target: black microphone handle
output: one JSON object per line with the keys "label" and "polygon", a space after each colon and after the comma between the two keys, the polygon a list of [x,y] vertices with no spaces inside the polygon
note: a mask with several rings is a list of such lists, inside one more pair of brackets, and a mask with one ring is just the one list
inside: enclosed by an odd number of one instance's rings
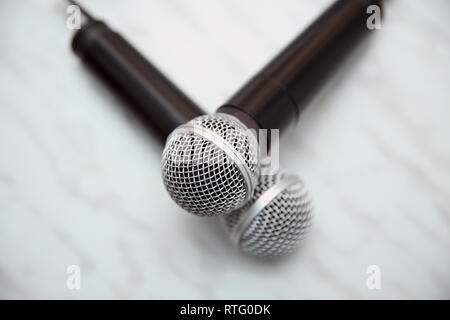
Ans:
{"label": "black microphone handle", "polygon": [[131,109],[145,125],[153,131],[164,143],[167,137],[175,128],[204,113],[201,109],[173,84],[120,35],[112,30],[104,23],[91,18],[74,36],[72,43],[73,51],[98,74],[104,78],[127,103],[127,107]]}
{"label": "black microphone handle", "polygon": [[381,8],[381,0],[337,0],[326,11],[295,39],[265,67],[236,93],[228,102],[217,110],[217,112],[225,112],[236,116],[253,129],[280,129],[280,133],[291,124],[296,122],[300,113],[332,72],[356,45],[365,33],[369,32],[366,23],[368,16],[366,12],[369,5],[377,5]]}

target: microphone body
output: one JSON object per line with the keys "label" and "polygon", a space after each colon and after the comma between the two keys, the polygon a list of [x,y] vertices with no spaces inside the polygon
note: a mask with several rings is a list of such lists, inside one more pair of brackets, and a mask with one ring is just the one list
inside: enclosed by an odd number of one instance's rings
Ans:
{"label": "microphone body", "polygon": [[177,127],[196,117],[204,114],[201,109],[173,84],[154,66],[146,59],[126,40],[119,34],[110,29],[106,24],[98,20],[90,19],[75,35],[72,42],[73,51],[94,71],[112,86],[114,92],[118,93],[126,102],[126,106],[164,143],[168,135]]}
{"label": "microphone body", "polygon": [[369,5],[377,5],[381,7],[381,0],[339,0],[334,3],[316,20],[303,32],[299,35],[217,111],[231,114],[243,119],[253,127],[265,129],[278,129],[282,132],[290,125],[296,122],[299,115],[336,68],[369,30],[365,24],[368,16],[366,12]]}

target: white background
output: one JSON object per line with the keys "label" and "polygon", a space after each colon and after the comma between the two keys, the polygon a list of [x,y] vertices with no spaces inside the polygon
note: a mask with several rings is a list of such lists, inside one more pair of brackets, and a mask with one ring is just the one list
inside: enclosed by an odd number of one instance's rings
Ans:
{"label": "white background", "polygon": [[[300,250],[288,257],[274,261],[262,261],[242,254],[228,242],[217,220],[199,218],[186,214],[173,203],[163,188],[159,171],[161,145],[122,110],[122,103],[80,63],[70,50],[71,31],[66,28],[66,6],[62,0],[1,0],[0,5],[0,267],[0,298],[190,298],[194,299],[237,298],[450,298],[450,96],[449,92],[450,74],[450,2],[446,0],[393,0],[388,2],[383,27],[364,43],[304,113],[297,126],[284,136],[281,147],[281,164],[302,177],[313,195],[316,215],[313,228]],[[127,38],[207,112],[212,112],[322,11],[331,0],[224,0],[118,1],[97,0],[83,2],[92,13],[104,19]],[[75,264],[82,269],[82,290],[69,291],[66,287],[66,267]],[[374,264],[381,268],[381,290],[368,290],[366,267]]]}

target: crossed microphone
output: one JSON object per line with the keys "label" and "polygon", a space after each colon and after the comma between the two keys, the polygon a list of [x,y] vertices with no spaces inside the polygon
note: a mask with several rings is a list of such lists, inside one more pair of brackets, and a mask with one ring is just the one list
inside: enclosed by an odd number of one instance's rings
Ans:
{"label": "crossed microphone", "polygon": [[[207,115],[121,36],[112,30],[103,22],[95,19],[84,9],[80,8],[86,20],[83,26],[74,36],[72,46],[75,53],[110,85],[112,89],[127,100],[127,106],[165,143],[161,167],[164,186],[175,203],[188,212],[197,216],[218,217],[231,240],[244,252],[261,257],[274,257],[287,254],[297,247],[311,225],[312,216],[312,202],[302,180],[294,174],[279,170],[270,173],[264,171],[261,147],[269,147],[276,141],[271,141],[270,134],[259,134],[263,131],[279,130],[281,136],[289,126],[295,124],[302,111],[332,73],[369,30],[366,25],[368,6],[375,5],[381,7],[381,0],[337,0],[283,50],[212,115]],[[70,3],[79,6],[74,0]]]}

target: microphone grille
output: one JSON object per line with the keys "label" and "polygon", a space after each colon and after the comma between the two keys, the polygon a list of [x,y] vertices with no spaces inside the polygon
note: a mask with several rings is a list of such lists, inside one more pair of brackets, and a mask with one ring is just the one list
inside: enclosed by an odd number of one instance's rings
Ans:
{"label": "microphone grille", "polygon": [[253,134],[249,132],[248,128],[233,116],[223,113],[217,113],[213,115],[207,115],[194,118],[191,122],[194,127],[210,130],[220,137],[223,141],[218,142],[219,144],[224,143],[232,146],[236,154],[240,156],[248,170],[251,176],[251,179],[257,180],[259,173],[258,150],[256,138]]}
{"label": "microphone grille", "polygon": [[175,202],[189,212],[201,216],[216,216],[228,213],[242,206],[250,199],[259,174],[259,165],[256,138],[249,132],[245,126],[232,116],[218,113],[214,115],[201,116],[176,129],[168,138],[163,154],[162,169],[162,174],[165,187]]}
{"label": "microphone grille", "polygon": [[269,258],[284,255],[295,249],[311,225],[312,213],[312,207],[311,200],[303,182],[294,176],[283,173],[261,176],[252,198],[246,205],[221,219],[225,229],[235,243],[244,251],[253,255]]}

